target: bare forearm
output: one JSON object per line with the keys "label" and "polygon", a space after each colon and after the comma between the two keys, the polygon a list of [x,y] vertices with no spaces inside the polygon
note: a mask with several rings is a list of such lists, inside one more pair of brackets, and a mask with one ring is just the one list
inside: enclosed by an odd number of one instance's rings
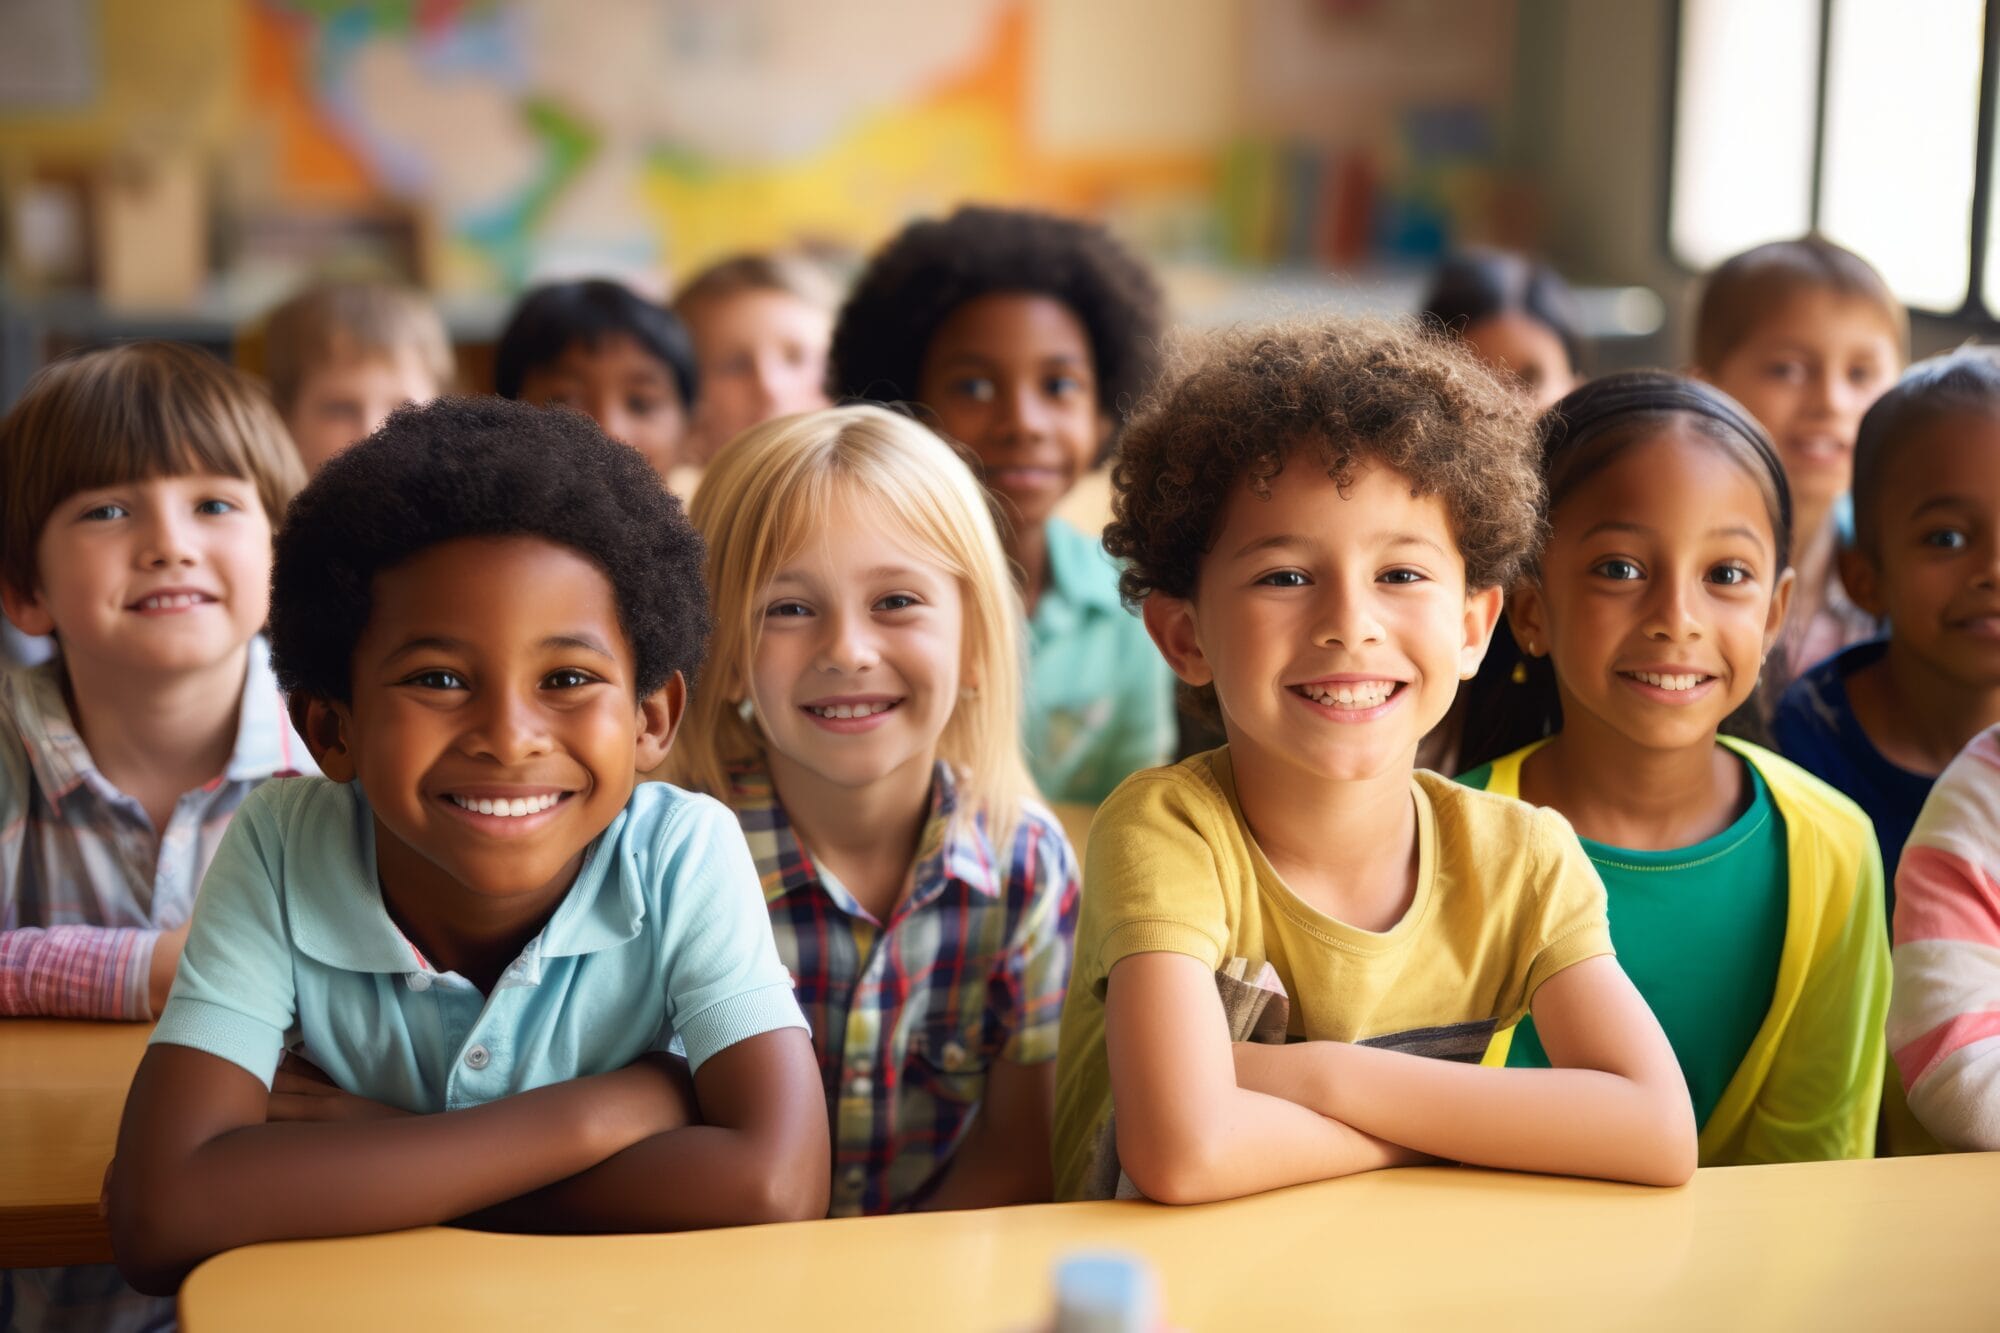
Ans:
{"label": "bare forearm", "polygon": [[1248,1082],[1344,1122],[1434,1156],[1491,1167],[1662,1184],[1680,1183],[1691,1168],[1692,1114],[1684,1091],[1593,1069],[1492,1069],[1337,1042],[1310,1042],[1275,1048],[1239,1048],[1238,1069]]}
{"label": "bare forearm", "polygon": [[946,1168],[940,1185],[916,1208],[921,1211],[938,1211],[1048,1202],[1053,1196],[1053,1179],[1047,1135],[1008,1134],[982,1111]]}
{"label": "bare forearm", "polygon": [[1295,1184],[1419,1162],[1421,1155],[1291,1101],[1239,1086],[1213,1099],[1210,1110],[1169,1140],[1143,1124],[1134,1127],[1122,1113],[1117,1120],[1119,1157],[1127,1173],[1143,1193],[1161,1203],[1197,1203],[1241,1196]]}
{"label": "bare forearm", "polygon": [[573,1176],[461,1219],[466,1225],[489,1230],[570,1233],[661,1232],[823,1217],[827,1211],[828,1167],[823,1152],[808,1160],[791,1160],[782,1147],[744,1131],[693,1125],[651,1137]]}

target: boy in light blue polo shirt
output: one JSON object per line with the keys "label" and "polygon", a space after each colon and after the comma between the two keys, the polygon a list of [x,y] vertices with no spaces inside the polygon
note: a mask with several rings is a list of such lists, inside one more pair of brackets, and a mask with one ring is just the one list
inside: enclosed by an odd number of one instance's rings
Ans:
{"label": "boy in light blue polo shirt", "polygon": [[531,1230],[660,1230],[824,1215],[829,1155],[816,1065],[736,820],[717,802],[635,777],[665,758],[708,627],[699,538],[643,459],[580,416],[488,400],[447,400],[397,413],[375,436],[329,463],[294,505],[275,557],[271,627],[274,662],[299,729],[327,777],[268,787],[244,802],[210,869],[174,987],[128,1101],[109,1193],[115,1254],[134,1286],[168,1292],[203,1257],[253,1241],[377,1231],[461,1219]]}

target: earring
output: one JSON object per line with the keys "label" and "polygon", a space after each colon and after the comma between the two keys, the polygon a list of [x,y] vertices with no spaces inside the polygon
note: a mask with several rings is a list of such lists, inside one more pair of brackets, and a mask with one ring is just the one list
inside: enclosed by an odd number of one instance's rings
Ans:
{"label": "earring", "polygon": [[749,696],[737,702],[736,709],[737,715],[744,724],[749,725],[754,723],[755,708],[753,700]]}
{"label": "earring", "polygon": [[1514,685],[1523,685],[1527,683],[1528,676],[1526,659],[1519,659],[1515,663],[1511,673],[1511,680]]}

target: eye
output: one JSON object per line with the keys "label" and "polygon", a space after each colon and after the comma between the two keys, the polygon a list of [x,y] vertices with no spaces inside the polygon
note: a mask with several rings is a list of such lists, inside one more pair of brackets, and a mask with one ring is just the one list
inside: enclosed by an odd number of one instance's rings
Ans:
{"label": "eye", "polygon": [[574,668],[560,668],[549,673],[542,681],[543,688],[562,690],[574,689],[600,682],[600,678],[582,670]]}
{"label": "eye", "polygon": [[1591,568],[1591,573],[1603,578],[1619,581],[1634,581],[1644,578],[1643,572],[1635,562],[1623,558],[1614,557],[1599,562]]}
{"label": "eye", "polygon": [[1922,545],[1943,550],[1961,550],[1970,545],[1969,536],[1964,530],[1953,528],[1940,528],[1925,533],[1921,539]]}
{"label": "eye", "polygon": [[875,610],[893,612],[913,608],[921,604],[917,597],[906,593],[895,593],[884,596],[875,603]]}
{"label": "eye", "polygon": [[1860,365],[1850,368],[1848,375],[1850,383],[1858,387],[1868,387],[1877,382],[1881,377],[1881,371],[1874,365]]}
{"label": "eye", "polygon": [[764,612],[766,619],[775,618],[809,617],[812,613],[811,609],[804,604],[795,600],[785,599],[771,603]]}
{"label": "eye", "polygon": [[404,679],[403,684],[412,685],[424,690],[454,691],[468,688],[466,681],[457,672],[440,668],[432,668],[412,674]]}
{"label": "eye", "polygon": [[1049,396],[1060,398],[1080,393],[1084,387],[1081,379],[1074,375],[1062,374],[1052,376],[1045,382],[1044,390]]}
{"label": "eye", "polygon": [[129,516],[129,511],[124,506],[107,502],[84,511],[79,517],[81,521],[94,522],[110,521]]}
{"label": "eye", "polygon": [[1379,577],[1378,581],[1394,585],[1409,585],[1427,581],[1427,577],[1422,571],[1412,568],[1402,567],[1384,571]]}
{"label": "eye", "polygon": [[1789,383],[1803,381],[1806,375],[1806,368],[1800,360],[1788,359],[1769,363],[1766,367],[1765,373],[1768,378]]}
{"label": "eye", "polygon": [[632,395],[627,398],[626,406],[628,411],[637,416],[648,417],[664,409],[667,400],[646,395]]}
{"label": "eye", "polygon": [[1710,582],[1726,586],[1736,586],[1748,583],[1754,579],[1754,572],[1747,567],[1739,564],[1723,564],[1710,570],[1708,576]]}
{"label": "eye", "polygon": [[1258,585],[1288,588],[1309,586],[1310,580],[1299,570],[1279,570],[1263,575],[1256,581]]}
{"label": "eye", "polygon": [[219,498],[209,498],[196,504],[196,512],[203,515],[216,516],[238,512],[240,507],[230,500]]}
{"label": "eye", "polygon": [[982,403],[992,402],[997,396],[997,387],[992,379],[982,376],[974,376],[961,378],[950,383],[949,390],[955,395]]}

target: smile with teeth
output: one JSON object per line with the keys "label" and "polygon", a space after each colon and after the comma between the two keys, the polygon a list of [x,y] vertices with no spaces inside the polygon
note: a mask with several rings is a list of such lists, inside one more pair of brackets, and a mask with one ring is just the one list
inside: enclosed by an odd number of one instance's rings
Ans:
{"label": "smile with teeth", "polygon": [[144,611],[176,610],[184,609],[209,602],[214,600],[204,594],[194,593],[177,593],[145,597],[135,604],[137,609]]}
{"label": "smile with teeth", "polygon": [[550,809],[562,799],[564,793],[552,792],[532,797],[507,799],[475,798],[464,797],[454,794],[447,794],[447,799],[461,808],[478,814],[505,817],[524,817]]}
{"label": "smile with teeth", "polygon": [[1291,687],[1299,694],[1323,706],[1343,709],[1364,710],[1381,706],[1401,687],[1402,682],[1387,680],[1376,680],[1323,684],[1309,683]]}
{"label": "smile with teeth", "polygon": [[869,717],[888,711],[897,706],[897,701],[873,701],[852,704],[804,705],[805,710],[819,717],[829,719],[848,719]]}
{"label": "smile with teeth", "polygon": [[1675,692],[1690,690],[1714,677],[1691,673],[1659,673],[1635,671],[1623,673],[1630,678],[1666,691]]}

